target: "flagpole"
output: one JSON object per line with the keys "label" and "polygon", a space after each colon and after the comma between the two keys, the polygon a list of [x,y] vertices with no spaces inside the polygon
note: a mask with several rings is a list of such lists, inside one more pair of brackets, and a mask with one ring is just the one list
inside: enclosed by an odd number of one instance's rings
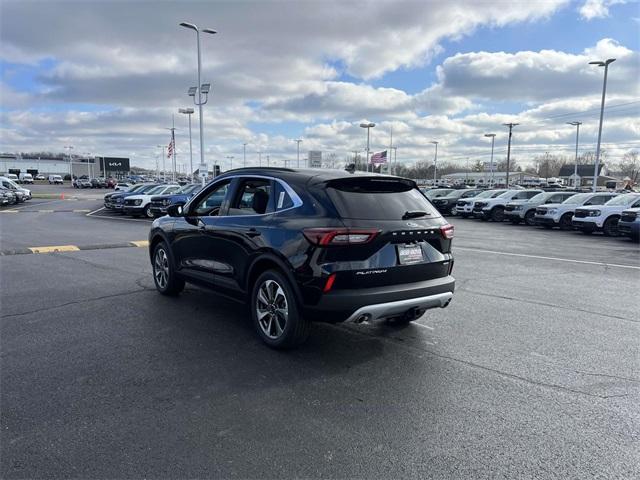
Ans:
{"label": "flagpole", "polygon": [[175,135],[175,116],[176,115],[172,114],[172,130],[171,128],[172,136],[172,143],[173,147],[172,151],[173,155],[173,169],[172,180],[175,184],[176,178],[176,156]]}

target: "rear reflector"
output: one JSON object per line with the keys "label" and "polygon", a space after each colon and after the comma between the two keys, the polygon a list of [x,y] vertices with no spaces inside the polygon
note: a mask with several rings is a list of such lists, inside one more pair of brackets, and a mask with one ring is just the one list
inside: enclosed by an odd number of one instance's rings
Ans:
{"label": "rear reflector", "polygon": [[336,274],[337,273],[332,273],[328,278],[325,285],[323,289],[323,293],[325,293],[329,292],[332,288],[335,280]]}
{"label": "rear reflector", "polygon": [[441,226],[440,229],[441,235],[446,239],[453,239],[454,237],[454,226],[450,224],[446,224],[448,225]]}
{"label": "rear reflector", "polygon": [[364,244],[372,240],[378,235],[379,230],[356,229],[342,228],[310,228],[303,231],[306,238],[313,244],[321,246],[336,246],[345,245]]}

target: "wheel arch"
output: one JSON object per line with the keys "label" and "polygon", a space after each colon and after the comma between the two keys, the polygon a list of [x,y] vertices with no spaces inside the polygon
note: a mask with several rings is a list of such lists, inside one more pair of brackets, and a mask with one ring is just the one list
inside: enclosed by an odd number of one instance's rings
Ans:
{"label": "wheel arch", "polygon": [[267,270],[274,269],[285,275],[296,295],[298,301],[300,302],[302,298],[299,287],[292,272],[292,269],[285,260],[272,253],[263,253],[254,259],[250,264],[245,273],[244,283],[247,294],[250,294],[254,284],[260,274]]}
{"label": "wheel arch", "polygon": [[159,243],[163,241],[169,246],[170,244],[166,236],[162,230],[157,230],[151,234],[151,239],[149,243],[149,256],[151,261],[153,258],[153,253],[156,247]]}

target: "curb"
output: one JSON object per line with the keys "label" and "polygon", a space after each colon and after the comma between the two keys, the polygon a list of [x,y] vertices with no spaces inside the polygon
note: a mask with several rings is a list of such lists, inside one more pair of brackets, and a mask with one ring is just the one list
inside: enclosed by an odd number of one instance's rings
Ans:
{"label": "curb", "polygon": [[119,248],[143,248],[148,247],[149,242],[145,240],[109,244],[89,245],[82,246],[70,245],[31,247],[3,250],[0,251],[0,256],[8,256],[28,254],[41,254],[79,251],[92,250],[112,249]]}

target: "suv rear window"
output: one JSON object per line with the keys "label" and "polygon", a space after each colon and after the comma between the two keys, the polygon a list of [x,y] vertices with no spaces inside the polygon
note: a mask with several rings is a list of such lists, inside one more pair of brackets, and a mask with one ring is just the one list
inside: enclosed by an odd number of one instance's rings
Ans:
{"label": "suv rear window", "polygon": [[441,216],[420,191],[409,182],[395,179],[347,179],[330,182],[327,192],[341,217],[354,219],[401,220],[405,212],[420,211],[426,212],[430,218]]}

